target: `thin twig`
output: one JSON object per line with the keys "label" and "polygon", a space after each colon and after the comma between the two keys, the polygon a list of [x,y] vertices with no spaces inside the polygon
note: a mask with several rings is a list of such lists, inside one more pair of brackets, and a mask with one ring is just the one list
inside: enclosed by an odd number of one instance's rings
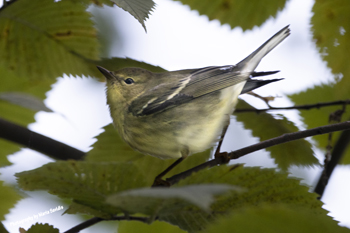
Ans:
{"label": "thin twig", "polygon": [[77,149],[55,140],[32,131],[26,128],[0,118],[0,138],[2,138],[19,144],[47,155],[55,159],[64,160],[72,159],[77,160],[81,160],[85,157],[86,153]]}
{"label": "thin twig", "polygon": [[350,121],[345,121],[345,122],[328,125],[314,128],[302,131],[291,133],[284,134],[280,136],[261,142],[241,149],[237,150],[233,152],[229,153],[229,155],[232,159],[236,159],[242,157],[242,156],[256,151],[262,149],[276,145],[296,140],[312,136],[329,133],[332,132],[344,130],[349,130],[350,128]]}
{"label": "thin twig", "polygon": [[[232,152],[228,153],[229,159],[236,159],[241,157],[247,154],[276,145],[308,137],[337,131],[346,130],[350,130],[350,121],[345,121],[345,122],[329,125],[319,127],[307,130],[292,133],[284,134],[278,137],[267,140]],[[222,158],[218,157],[208,161],[193,168],[178,174],[166,179],[169,184],[172,185],[185,178],[189,176],[194,172],[197,172],[208,167],[212,167],[221,164],[225,163]]]}
{"label": "thin twig", "polygon": [[144,217],[126,216],[116,216],[110,219],[106,219],[95,217],[92,218],[64,232],[65,233],[76,233],[99,222],[104,221],[108,221],[115,220],[119,221],[123,220],[134,221],[140,221],[146,223],[149,221],[149,218]]}
{"label": "thin twig", "polygon": [[314,108],[319,108],[329,106],[339,105],[350,104],[350,100],[341,100],[337,101],[329,102],[313,104],[303,105],[298,105],[287,107],[274,107],[262,109],[248,108],[250,109],[236,109],[234,113],[251,112],[255,112],[257,113],[264,112],[272,110],[308,110]]}

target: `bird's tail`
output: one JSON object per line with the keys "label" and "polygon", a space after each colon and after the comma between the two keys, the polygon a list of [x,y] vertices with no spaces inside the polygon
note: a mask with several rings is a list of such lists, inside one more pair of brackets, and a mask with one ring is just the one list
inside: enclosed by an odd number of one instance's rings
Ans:
{"label": "bird's tail", "polygon": [[253,72],[263,57],[267,54],[273,49],[287,37],[290,35],[289,25],[279,31],[256,50],[247,57],[240,62],[235,66],[235,69],[239,70],[243,73],[245,72],[249,72],[249,73]]}
{"label": "bird's tail", "polygon": [[260,80],[248,79],[240,94],[243,94],[253,90],[270,83],[282,80],[284,79],[282,78],[278,79],[274,79],[264,80]]}

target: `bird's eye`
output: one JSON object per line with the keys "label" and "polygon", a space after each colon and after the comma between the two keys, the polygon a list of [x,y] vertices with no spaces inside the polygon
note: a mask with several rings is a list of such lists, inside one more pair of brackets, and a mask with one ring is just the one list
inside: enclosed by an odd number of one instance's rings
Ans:
{"label": "bird's eye", "polygon": [[135,82],[134,81],[132,78],[126,78],[128,79],[124,80],[125,83],[129,85]]}

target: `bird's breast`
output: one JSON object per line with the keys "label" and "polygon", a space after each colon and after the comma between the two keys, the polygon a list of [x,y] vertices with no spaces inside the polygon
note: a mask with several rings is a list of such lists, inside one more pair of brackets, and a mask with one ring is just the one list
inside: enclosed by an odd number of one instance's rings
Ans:
{"label": "bird's breast", "polygon": [[203,151],[213,146],[220,138],[223,128],[229,124],[230,116],[237,102],[237,99],[244,85],[244,82],[239,84],[195,99],[180,105],[158,113],[139,117],[130,115],[124,117],[124,126],[117,127],[119,132],[125,141],[133,148],[143,153],[162,158],[179,158],[184,156],[183,151],[193,154]]}

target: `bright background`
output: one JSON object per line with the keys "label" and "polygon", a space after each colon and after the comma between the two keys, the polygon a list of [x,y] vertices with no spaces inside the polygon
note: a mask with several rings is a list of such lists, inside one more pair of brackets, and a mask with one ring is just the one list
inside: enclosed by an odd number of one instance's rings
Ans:
{"label": "bright background", "polygon": [[[146,23],[147,35],[139,23],[130,15],[117,7],[104,9],[95,7],[89,8],[96,16],[97,23],[109,21],[108,26],[100,33],[109,32],[112,37],[104,39],[109,45],[105,56],[129,57],[171,70],[209,66],[235,64],[248,55],[279,30],[290,23],[292,32],[291,36],[264,58],[257,69],[259,71],[282,70],[273,77],[286,79],[259,89],[257,93],[264,96],[270,95],[280,97],[270,104],[276,106],[288,106],[293,104],[285,95],[301,91],[316,84],[330,82],[333,78],[331,72],[321,58],[312,40],[310,29],[311,10],[314,0],[291,0],[287,2],[286,7],[274,17],[266,21],[263,25],[244,32],[239,28],[232,29],[227,25],[222,25],[216,20],[209,22],[207,16],[201,16],[180,3],[167,0],[156,0],[156,8]],[[39,112],[35,117],[36,122],[30,125],[30,129],[85,151],[90,150],[95,136],[102,132],[101,127],[111,122],[104,94],[104,84],[90,77],[75,78],[64,76],[58,78],[51,91],[47,93],[45,104],[56,113]],[[339,166],[335,169],[322,200],[330,214],[343,225],[350,227],[350,189],[344,185],[346,178],[350,176],[349,167]],[[18,226],[11,226],[11,222],[18,221],[63,204],[65,211],[70,202],[63,203],[54,196],[41,192],[26,192],[27,197],[21,200],[6,218],[5,227],[12,232],[18,232]],[[32,150],[24,149],[8,157],[14,165],[0,169],[1,177],[11,184],[15,183],[14,173],[39,167],[52,160]],[[233,118],[222,148],[229,151],[258,142],[258,139],[252,139],[249,131],[243,129],[242,125]],[[37,221],[52,224],[64,231],[82,222],[81,218],[71,215],[61,216],[63,210],[39,218]],[[251,154],[234,162],[246,163],[250,166],[276,167],[265,151]],[[292,168],[293,175],[304,178],[303,183],[313,186],[317,181],[321,168]],[[297,111],[279,111],[296,123],[300,129],[304,129]],[[255,107],[266,107],[263,102],[249,96],[241,96]],[[318,158],[323,161],[323,151],[316,151]],[[30,221],[21,226],[26,229],[35,222]],[[93,227],[81,232],[96,232]],[[109,223],[101,223],[96,226],[106,225],[111,227]],[[119,38],[113,42],[112,38]]]}

